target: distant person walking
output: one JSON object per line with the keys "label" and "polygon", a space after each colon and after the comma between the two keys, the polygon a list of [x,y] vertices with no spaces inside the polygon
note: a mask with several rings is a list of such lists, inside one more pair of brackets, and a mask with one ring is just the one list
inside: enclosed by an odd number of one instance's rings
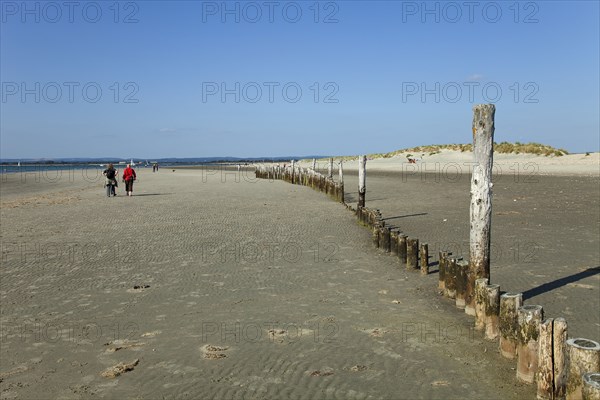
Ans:
{"label": "distant person walking", "polygon": [[112,163],[109,163],[107,169],[103,170],[103,174],[106,178],[105,183],[107,190],[107,197],[110,197],[111,195],[116,196],[116,188],[118,185],[117,181],[118,171],[114,167]]}
{"label": "distant person walking", "polygon": [[125,182],[126,190],[128,196],[132,196],[133,194],[133,183],[136,178],[136,174],[135,169],[131,168],[130,164],[127,164],[127,167],[124,169],[123,174],[123,181]]}

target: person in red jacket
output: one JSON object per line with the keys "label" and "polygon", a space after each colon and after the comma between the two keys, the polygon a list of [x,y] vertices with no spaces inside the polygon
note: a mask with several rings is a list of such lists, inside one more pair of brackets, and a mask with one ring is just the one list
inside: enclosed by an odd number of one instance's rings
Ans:
{"label": "person in red jacket", "polygon": [[127,164],[127,167],[124,169],[122,177],[126,187],[127,195],[132,197],[133,193],[133,183],[136,178],[136,174],[134,169],[132,168],[131,168],[130,164]]}

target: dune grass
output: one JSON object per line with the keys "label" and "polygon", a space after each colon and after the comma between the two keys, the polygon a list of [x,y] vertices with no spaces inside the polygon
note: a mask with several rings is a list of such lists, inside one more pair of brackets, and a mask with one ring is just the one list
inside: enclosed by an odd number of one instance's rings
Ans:
{"label": "dune grass", "polygon": [[[501,154],[533,154],[547,156],[554,156],[559,157],[570,153],[564,149],[557,149],[551,146],[533,142],[527,143],[514,142],[516,143],[502,142],[498,143],[494,142],[494,152]],[[421,146],[393,151],[388,153],[382,153],[369,155],[370,158],[390,158],[403,153],[411,153],[433,155],[445,150],[451,150],[465,152],[472,151],[472,144],[444,144],[442,145],[433,145]]]}
{"label": "dune grass", "polygon": [[[419,157],[423,155],[432,155],[440,153],[443,150],[451,150],[463,152],[468,152],[472,151],[472,144],[434,144],[401,149],[386,153],[375,153],[366,155],[369,159],[390,158],[403,154],[408,158],[413,157]],[[562,149],[557,149],[551,146],[533,142],[526,143],[514,142],[516,143],[502,142],[498,143],[494,142],[494,152],[501,154],[532,154],[549,157],[549,156],[558,157],[569,154],[568,150]],[[337,161],[341,160],[346,161],[354,160],[358,157],[356,155],[352,156],[342,156],[334,157]]]}

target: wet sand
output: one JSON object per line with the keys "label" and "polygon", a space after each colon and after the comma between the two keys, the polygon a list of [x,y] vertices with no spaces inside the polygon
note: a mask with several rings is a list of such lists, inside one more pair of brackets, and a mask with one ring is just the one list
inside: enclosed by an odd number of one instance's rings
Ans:
{"label": "wet sand", "polygon": [[[521,162],[520,175],[504,167],[505,174],[494,174],[492,229],[491,281],[501,285],[501,291],[522,292],[526,303],[543,305],[546,317],[565,317],[569,324],[569,336],[600,340],[600,210],[600,179],[584,170],[578,175],[551,175],[542,165],[525,173]],[[398,228],[408,235],[428,243],[432,263],[437,264],[439,250],[445,249],[468,260],[469,252],[469,223],[470,175],[465,173],[457,174],[450,168],[444,170],[444,164],[436,170],[431,164],[429,173],[423,166],[367,169],[367,207],[380,209],[387,224]],[[346,203],[356,205],[358,180],[356,171],[349,164],[344,175]]]}
{"label": "wet sand", "polygon": [[[235,174],[228,175],[226,184],[221,173],[208,175],[201,171],[161,170],[157,175],[143,169],[133,198],[124,197],[122,186],[116,198],[106,198],[101,183],[77,178],[51,183],[21,182],[18,176],[2,178],[0,203],[2,254],[0,281],[0,398],[358,398],[472,398],[534,398],[534,387],[516,383],[513,361],[504,360],[497,354],[496,345],[470,329],[473,321],[437,295],[437,277],[434,273],[425,278],[399,268],[394,259],[372,248],[369,234],[343,206],[310,189],[281,182],[254,181],[250,173],[235,182]],[[368,182],[368,201],[405,228],[424,238],[448,238],[448,231],[438,228],[438,216],[447,218],[459,233],[462,211],[446,211],[446,205],[455,203],[459,195],[449,189],[429,199],[426,191],[398,189],[392,177],[371,175]],[[568,298],[561,303],[577,310],[583,297],[597,307],[598,275],[575,282],[590,284],[592,288],[563,286],[550,294],[565,291]],[[597,252],[580,247],[576,258],[563,256],[567,268],[585,268],[597,261]],[[566,315],[574,330],[586,335],[586,321],[575,322],[580,314]],[[581,229],[598,223],[587,209],[581,219]],[[553,244],[553,255],[576,251]],[[564,226],[554,229],[553,237],[564,238]],[[598,237],[578,235],[581,244]],[[432,194],[440,191],[430,184]]]}
{"label": "wet sand", "polygon": [[[600,244],[600,153],[570,155],[561,157],[548,157],[523,154],[494,154],[494,178],[492,216],[492,241],[491,280],[501,285],[501,291],[522,292],[526,303],[543,305],[546,317],[565,317],[569,325],[569,336],[600,340]],[[438,154],[416,154],[411,156],[420,158],[416,164],[408,164],[405,153],[393,158],[369,160],[367,164],[367,207],[380,209],[387,224],[398,228],[408,235],[429,243],[433,264],[437,264],[438,250],[445,249],[468,260],[469,252],[469,199],[472,153],[444,150]],[[356,206],[358,181],[356,160],[344,162],[345,202]],[[326,174],[326,161],[320,160],[317,169]],[[307,167],[312,163],[304,162],[302,166]],[[336,164],[334,178],[338,179]]]}

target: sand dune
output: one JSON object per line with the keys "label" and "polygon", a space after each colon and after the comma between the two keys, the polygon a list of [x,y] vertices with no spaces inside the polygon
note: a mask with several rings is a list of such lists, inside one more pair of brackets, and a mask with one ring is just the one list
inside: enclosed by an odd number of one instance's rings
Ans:
{"label": "sand dune", "polygon": [[[494,173],[507,175],[516,173],[535,175],[557,175],[600,176],[600,153],[580,154],[570,154],[558,157],[552,156],[542,156],[530,154],[496,154],[494,156]],[[470,168],[472,168],[473,156],[472,152],[463,152],[452,150],[442,150],[437,154],[408,152],[399,154],[393,157],[368,160],[368,169],[372,170],[393,171],[406,171],[407,173],[415,171],[434,172],[439,171],[470,173]],[[358,163],[354,160],[348,160],[344,162],[345,169],[356,170]],[[327,160],[318,160],[319,168],[326,169]],[[408,164],[408,155],[418,160],[416,164]],[[305,167],[309,167],[313,163],[306,160],[300,164]]]}

